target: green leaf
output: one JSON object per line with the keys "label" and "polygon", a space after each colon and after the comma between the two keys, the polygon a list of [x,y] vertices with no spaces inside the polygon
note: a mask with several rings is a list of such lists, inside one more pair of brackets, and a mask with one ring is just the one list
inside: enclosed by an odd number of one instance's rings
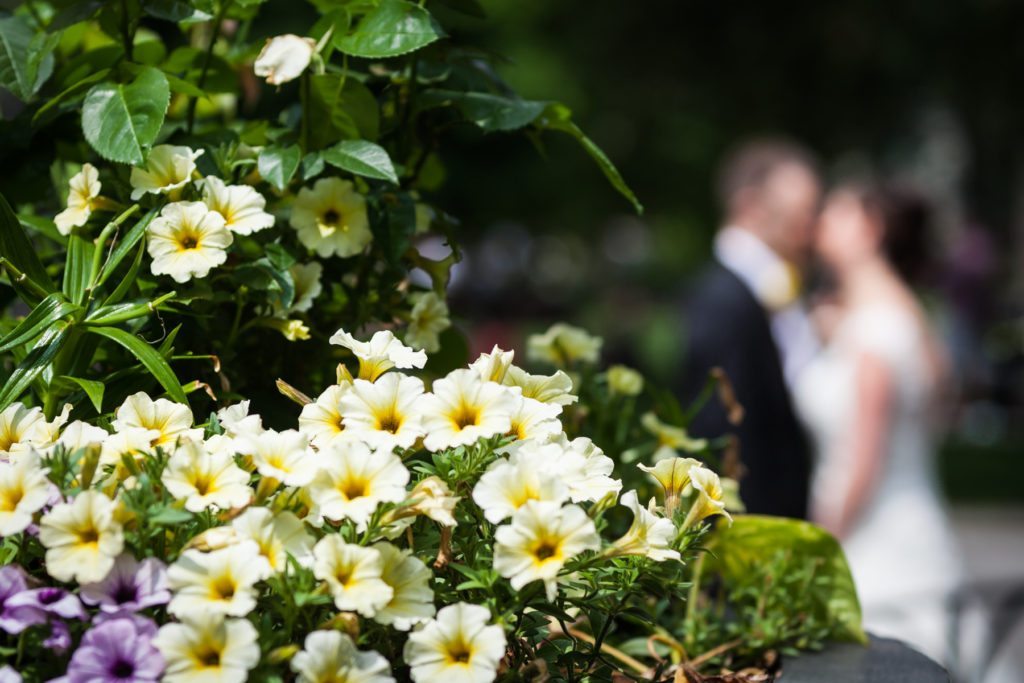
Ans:
{"label": "green leaf", "polygon": [[[117,244],[107,260],[103,265],[100,276],[97,281],[96,287],[102,285],[115,271],[121,262],[143,238],[150,223],[158,214],[158,209],[152,209],[141,218],[125,235]],[[124,284],[120,283],[118,289]]]}
{"label": "green leaf", "polygon": [[525,100],[481,92],[465,92],[436,89],[424,91],[421,95],[418,104],[423,107],[453,106],[459,110],[463,117],[472,122],[487,132],[516,130],[531,124],[550,106],[550,102]]}
{"label": "green leaf", "polygon": [[32,124],[36,126],[49,119],[51,113],[56,114],[53,110],[84,92],[88,87],[105,79],[111,73],[111,69],[105,67],[85,77],[66,88],[57,95],[51,98],[37,110],[32,119]]}
{"label": "green leaf", "polygon": [[867,639],[861,624],[861,611],[852,576],[838,541],[823,529],[807,522],[785,518],[751,515],[737,515],[732,526],[721,525],[715,531],[708,545],[711,552],[707,557],[705,571],[718,572],[726,583],[736,580],[754,567],[762,566],[780,549],[786,549],[794,568],[811,563],[822,563],[815,574],[817,580],[805,589],[817,608],[820,616],[830,624],[832,638],[867,643]]}
{"label": "green leaf", "polygon": [[153,67],[144,67],[130,84],[101,83],[90,89],[83,104],[82,125],[86,139],[101,156],[109,160],[137,165],[143,163],[146,153],[159,134],[170,100],[170,91],[167,79],[161,71]]}
{"label": "green leaf", "polygon": [[393,57],[417,50],[439,39],[442,33],[427,10],[407,0],[383,0],[376,8],[362,18],[353,32],[333,42],[339,50],[353,56],[371,58]]}
{"label": "green leaf", "polygon": [[78,385],[86,394],[98,413],[102,413],[102,403],[105,387],[103,383],[98,381],[69,376],[62,376],[61,379]]}
{"label": "green leaf", "polygon": [[302,155],[299,146],[292,145],[284,148],[276,147],[267,147],[260,152],[257,163],[257,168],[260,176],[274,187],[280,191],[284,191],[298,168]]}
{"label": "green leaf", "polygon": [[363,139],[373,141],[378,138],[380,127],[380,108],[375,96],[364,84],[351,77],[342,79],[339,74],[315,74],[310,77],[310,120],[318,123],[309,130],[311,149],[321,149],[341,139]]}
{"label": "green leaf", "polygon": [[118,283],[114,290],[103,302],[104,306],[118,303],[127,295],[134,283],[142,262],[145,247],[144,243],[140,242],[137,247],[135,256],[126,274],[118,280]]}
{"label": "green leaf", "polygon": [[385,180],[397,185],[398,177],[391,160],[384,148],[374,143],[363,140],[347,140],[340,142],[323,152],[323,158],[327,163],[346,171],[369,178]]}
{"label": "green leaf", "polygon": [[148,520],[151,524],[170,527],[179,525],[188,522],[193,518],[193,514],[185,510],[169,507],[165,507],[148,516]]}
{"label": "green leaf", "polygon": [[41,334],[55,322],[70,313],[81,308],[66,300],[62,293],[54,292],[48,296],[32,309],[28,315],[9,333],[5,336],[0,344],[0,353],[4,352],[31,341]]}
{"label": "green leaf", "polygon": [[45,294],[56,290],[56,286],[48,275],[23,227],[4,197],[0,193],[0,259],[4,259],[22,273],[27,280],[34,284],[34,288],[12,280],[12,285],[22,298],[31,303],[44,298],[37,291],[41,291]]}
{"label": "green leaf", "polygon": [[15,96],[24,101],[32,97],[52,73],[54,63],[53,50],[59,35],[37,34],[24,18],[16,15],[0,19],[0,85],[11,91]]}
{"label": "green leaf", "polygon": [[90,269],[95,246],[92,242],[76,234],[72,234],[69,238],[65,269],[63,274],[62,287],[63,294],[73,303],[81,305],[84,299],[85,292],[89,285]]}
{"label": "green leaf", "polygon": [[182,387],[168,363],[152,346],[134,335],[118,328],[110,327],[89,327],[87,331],[111,340],[122,346],[138,360],[139,360],[175,401],[187,404],[187,399]]}
{"label": "green leaf", "polygon": [[0,412],[21,396],[24,391],[51,363],[69,337],[71,326],[51,326],[42,335],[32,350],[19,364],[0,390]]}
{"label": "green leaf", "polygon": [[638,214],[643,214],[643,206],[611,161],[600,148],[581,131],[571,119],[571,111],[562,104],[554,104],[549,106],[547,110],[538,122],[542,128],[566,133],[575,138],[595,162],[612,186],[630,202]]}
{"label": "green leaf", "polygon": [[295,289],[293,280],[290,272],[275,266],[266,256],[250,263],[240,265],[235,271],[235,277],[252,289],[270,292],[278,300],[282,307],[287,308],[294,302]]}

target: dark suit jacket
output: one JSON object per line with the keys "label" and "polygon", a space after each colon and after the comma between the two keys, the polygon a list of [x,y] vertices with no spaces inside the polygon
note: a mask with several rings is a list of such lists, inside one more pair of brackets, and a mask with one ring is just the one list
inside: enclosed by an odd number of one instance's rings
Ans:
{"label": "dark suit jacket", "polygon": [[740,458],[747,472],[740,482],[741,496],[749,512],[801,518],[806,518],[810,467],[809,448],[803,431],[795,415],[767,314],[744,283],[724,266],[716,262],[706,270],[689,293],[685,322],[688,345],[680,398],[684,406],[696,397],[711,368],[718,366],[725,370],[745,411],[744,419],[739,426],[730,425],[720,402],[714,397],[689,426],[691,434],[700,437],[716,437],[728,433],[736,434],[740,442]]}

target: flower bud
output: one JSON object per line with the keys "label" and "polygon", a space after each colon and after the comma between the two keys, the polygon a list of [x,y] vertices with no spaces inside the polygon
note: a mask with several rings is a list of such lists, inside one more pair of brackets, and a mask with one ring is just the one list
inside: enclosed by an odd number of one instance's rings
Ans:
{"label": "flower bud", "polygon": [[254,71],[257,76],[265,78],[268,84],[279,85],[293,80],[301,75],[308,67],[316,49],[316,43],[310,38],[302,37],[292,34],[287,34],[268,39],[256,60],[254,67]]}

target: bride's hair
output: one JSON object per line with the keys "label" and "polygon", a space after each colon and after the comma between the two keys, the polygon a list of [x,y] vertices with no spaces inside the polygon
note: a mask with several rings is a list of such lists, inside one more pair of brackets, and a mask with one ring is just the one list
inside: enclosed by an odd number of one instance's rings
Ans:
{"label": "bride's hair", "polygon": [[922,193],[908,185],[899,183],[873,182],[854,185],[853,188],[869,215],[873,215],[882,227],[881,249],[887,259],[900,276],[912,287],[922,285],[931,274],[933,265],[932,208]]}

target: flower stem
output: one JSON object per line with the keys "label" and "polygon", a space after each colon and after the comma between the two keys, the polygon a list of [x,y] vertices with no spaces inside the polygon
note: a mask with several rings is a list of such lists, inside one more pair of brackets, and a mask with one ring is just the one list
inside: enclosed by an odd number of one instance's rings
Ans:
{"label": "flower stem", "polygon": [[[212,60],[212,54],[216,43],[220,34],[220,29],[227,11],[231,4],[231,0],[224,0],[221,5],[217,14],[214,19],[209,42],[206,50],[197,85],[200,90],[204,87]],[[192,134],[194,126],[196,109],[198,102],[198,97],[190,97],[187,118],[187,130],[189,134]]]}

